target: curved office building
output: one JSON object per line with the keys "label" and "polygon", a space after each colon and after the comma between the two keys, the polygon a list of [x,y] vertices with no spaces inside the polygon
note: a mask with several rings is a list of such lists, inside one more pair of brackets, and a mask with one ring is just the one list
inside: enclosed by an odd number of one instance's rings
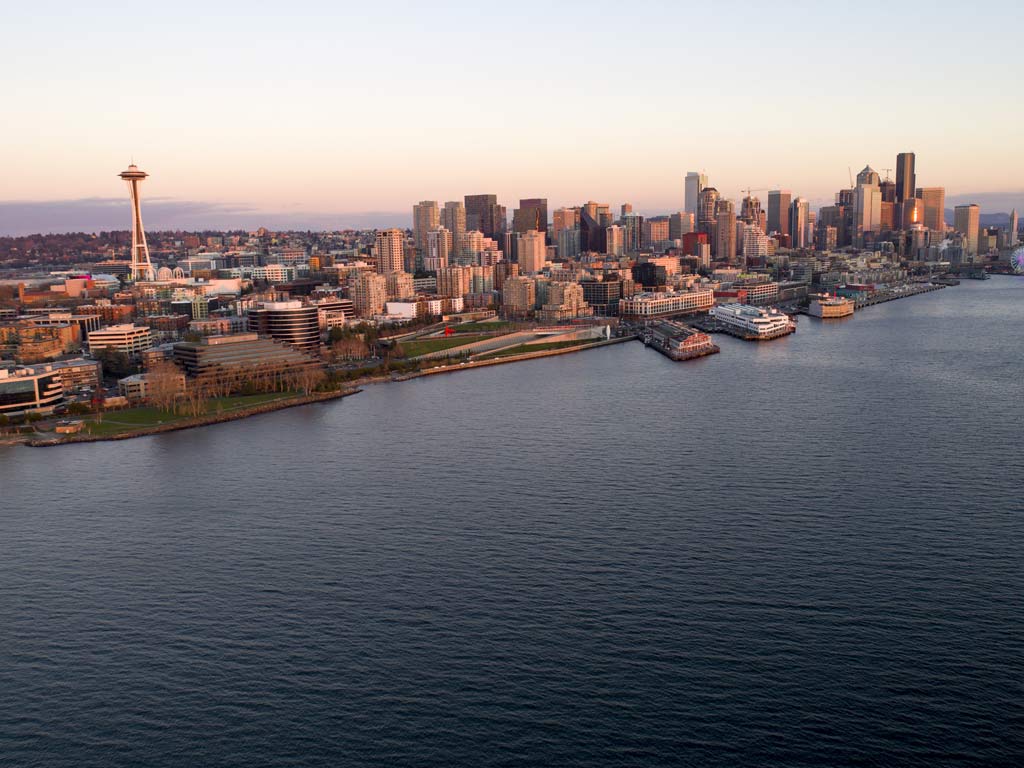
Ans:
{"label": "curved office building", "polygon": [[287,301],[283,302],[265,302],[257,309],[249,313],[249,330],[289,344],[312,354],[318,353],[320,345],[320,332],[318,310],[317,306],[307,306],[298,301]]}

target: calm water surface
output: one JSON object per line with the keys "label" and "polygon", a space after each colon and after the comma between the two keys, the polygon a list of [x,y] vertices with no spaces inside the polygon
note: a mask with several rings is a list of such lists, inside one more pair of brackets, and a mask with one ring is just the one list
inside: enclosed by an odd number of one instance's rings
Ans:
{"label": "calm water surface", "polygon": [[1019,765],[1024,757],[1024,525],[1020,457],[1024,387],[1024,280],[1005,277],[884,304],[828,324],[804,317],[796,335],[759,346],[722,338],[723,354],[680,365],[636,344],[371,388],[355,397],[206,428],[128,441],[46,449],[0,448],[0,764],[16,766],[780,766]]}

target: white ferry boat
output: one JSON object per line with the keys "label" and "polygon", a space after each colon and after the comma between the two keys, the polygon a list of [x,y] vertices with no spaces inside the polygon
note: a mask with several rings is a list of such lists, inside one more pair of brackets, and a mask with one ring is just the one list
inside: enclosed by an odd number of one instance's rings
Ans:
{"label": "white ferry boat", "polygon": [[788,315],[774,308],[768,309],[735,303],[716,306],[709,313],[723,325],[726,331],[745,339],[756,340],[774,339],[795,332],[795,323]]}

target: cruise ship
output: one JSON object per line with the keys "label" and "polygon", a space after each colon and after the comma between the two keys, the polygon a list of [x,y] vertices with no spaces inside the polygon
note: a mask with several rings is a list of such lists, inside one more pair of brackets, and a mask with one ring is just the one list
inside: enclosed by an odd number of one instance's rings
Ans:
{"label": "cruise ship", "polygon": [[855,303],[852,299],[841,297],[824,296],[815,299],[809,306],[808,313],[812,316],[825,319],[846,317],[852,315],[855,310]]}
{"label": "cruise ship", "polygon": [[743,304],[731,303],[714,307],[711,311],[711,316],[721,323],[725,332],[750,340],[764,340],[777,338],[794,332],[796,327],[795,322],[787,315],[774,308],[767,309]]}

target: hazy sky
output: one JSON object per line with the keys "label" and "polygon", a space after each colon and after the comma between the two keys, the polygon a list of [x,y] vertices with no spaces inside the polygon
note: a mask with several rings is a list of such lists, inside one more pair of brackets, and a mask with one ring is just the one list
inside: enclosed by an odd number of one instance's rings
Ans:
{"label": "hazy sky", "polygon": [[1003,193],[1024,203],[1024,119],[1014,32],[1021,14],[1016,3],[782,2],[518,2],[514,3],[336,2],[71,3],[17,3],[5,10],[0,66],[5,82],[0,110],[0,201],[68,201],[124,195],[117,173],[133,158],[150,176],[143,193],[191,205],[210,202],[221,215],[254,211],[281,218],[336,214],[338,226],[371,212],[400,212],[406,219],[418,199],[459,199],[465,193],[495,192],[511,208],[519,197],[545,196],[553,207],[593,199],[617,205],[626,199],[648,214],[680,208],[684,172],[703,168],[719,191],[735,199],[742,188],[784,186],[819,203],[848,183],[847,167],[893,168],[897,151],[917,152],[919,184],[946,186],[949,196]]}

